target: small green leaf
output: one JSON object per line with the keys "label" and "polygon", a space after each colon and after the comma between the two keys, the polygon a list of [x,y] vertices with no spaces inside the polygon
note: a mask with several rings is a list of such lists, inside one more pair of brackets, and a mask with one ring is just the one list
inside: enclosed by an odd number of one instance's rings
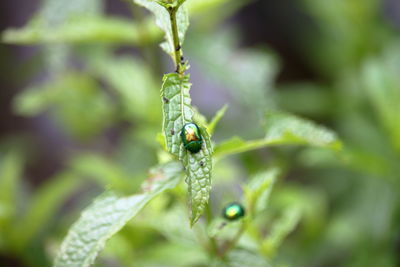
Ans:
{"label": "small green leaf", "polygon": [[164,76],[163,83],[161,91],[163,103],[163,128],[168,151],[179,158],[183,163],[187,176],[186,181],[188,185],[189,195],[191,207],[191,225],[193,225],[200,217],[208,201],[209,193],[211,189],[212,149],[210,138],[206,130],[199,125],[200,131],[203,137],[204,142],[200,151],[196,153],[192,153],[186,150],[183,145],[180,138],[180,132],[184,124],[192,122],[194,113],[191,106],[191,101],[189,92],[190,88],[189,75],[180,76],[179,74],[172,73]]}
{"label": "small green leaf", "polygon": [[79,16],[67,20],[63,23],[59,25],[51,25],[47,27],[32,23],[20,29],[9,29],[4,32],[2,36],[2,40],[7,43],[20,44],[24,44],[69,43],[73,44],[82,43],[116,43],[137,44],[141,45],[157,39],[160,35],[159,30],[149,21],[145,21],[140,25],[125,19],[114,17],[86,16]]}
{"label": "small green leaf", "polygon": [[[65,201],[84,181],[72,173],[62,173],[50,180],[44,185],[38,189],[34,196],[30,201],[28,211],[16,224],[13,228],[14,240],[19,249],[22,249],[22,246],[27,246],[41,231],[45,229],[48,224],[46,224],[56,212],[65,202]],[[25,223],[29,221],[29,224]]]}
{"label": "small green leaf", "polygon": [[11,220],[15,219],[14,216],[16,211],[17,193],[18,188],[20,181],[23,169],[23,162],[19,153],[15,151],[8,151],[10,152],[0,154],[0,204],[1,208],[0,217],[0,226],[3,229],[7,229],[5,228],[11,226]]}
{"label": "small green leaf", "polygon": [[143,185],[143,193],[126,197],[121,197],[113,192],[107,192],[96,199],[93,204],[84,211],[78,221],[72,226],[62,244],[58,255],[55,261],[55,267],[88,266],[93,263],[98,253],[104,246],[107,240],[116,233],[130,220],[150,201],[165,190],[173,188],[180,182],[182,168],[180,164],[176,162],[171,162],[152,170],[151,175]]}
{"label": "small green leaf", "polygon": [[287,113],[279,112],[268,112],[266,115],[266,127],[267,127],[265,139],[272,144],[301,144],[313,146],[329,148],[335,150],[341,150],[341,143],[334,132],[309,120],[298,117]]}
{"label": "small green leaf", "polygon": [[133,187],[134,183],[129,175],[123,172],[119,166],[107,159],[98,155],[94,154],[87,154],[74,157],[69,164],[71,168],[76,174],[80,176],[87,177],[94,180],[101,185],[106,188],[115,190],[122,191],[128,190]]}
{"label": "small green leaf", "polygon": [[306,82],[297,82],[293,83],[289,83],[279,86],[276,91],[276,101],[278,106],[284,110],[294,113],[298,113],[306,116],[311,115],[321,117],[331,116],[336,110],[337,97],[333,91],[319,84]]}
{"label": "small green leaf", "polygon": [[[53,115],[56,123],[74,136],[82,138],[88,138],[98,133],[110,124],[114,114],[114,108],[108,95],[98,87],[95,80],[87,75],[75,73],[65,73],[39,87],[25,90],[14,99],[14,109],[19,114],[27,116],[34,116],[51,108],[53,108],[51,115]],[[86,111],[90,108],[90,112]]]}
{"label": "small green leaf", "polygon": [[[197,108],[198,107],[192,106],[192,109],[194,113],[193,117],[193,121],[198,125],[201,125],[207,128],[208,128],[208,122],[206,117],[202,114],[201,114]],[[208,130],[207,131],[208,133]]]}
{"label": "small green leaf", "polygon": [[252,150],[274,145],[304,145],[320,147],[336,150],[341,150],[342,145],[334,132],[322,126],[320,126],[311,121],[289,114],[280,112],[268,112],[266,116],[266,135],[264,139],[245,141],[238,137],[234,137],[216,146],[214,153],[215,156],[225,156],[231,154],[246,152]]}
{"label": "small green leaf", "polygon": [[181,219],[187,217],[187,209],[185,205],[180,203],[175,205],[167,210],[165,210],[164,204],[160,210],[155,210],[149,217],[145,222],[145,223],[150,225],[162,234],[166,238],[172,243],[182,243],[187,245],[198,246],[195,233],[189,226],[186,221]]}
{"label": "small green leaf", "polygon": [[50,88],[54,88],[54,82],[50,82],[43,86],[33,87],[26,89],[15,97],[13,102],[13,106],[14,112],[20,115],[25,116],[36,116],[42,112],[44,112],[47,107],[53,102],[55,98],[56,90],[50,90]]}
{"label": "small green leaf", "polygon": [[[133,0],[135,3],[144,7],[151,11],[156,17],[156,23],[158,27],[162,29],[165,34],[166,41],[160,45],[168,54],[170,54],[174,60],[174,49],[173,36],[171,26],[170,16],[166,8],[156,1],[152,0]],[[182,46],[184,39],[186,31],[189,25],[188,13],[185,4],[182,4],[179,8],[176,15],[178,32],[178,36],[180,41],[180,45]],[[177,1],[180,2],[185,2],[183,1]]]}
{"label": "small green leaf", "polygon": [[363,89],[379,118],[380,122],[387,132],[395,148],[400,151],[400,125],[399,121],[400,107],[400,91],[398,86],[400,81],[398,69],[400,62],[400,53],[399,44],[395,43],[394,45],[388,47],[381,56],[372,58],[370,58],[363,64],[361,72],[361,80],[362,84],[359,87]]}
{"label": "small green leaf", "polygon": [[236,249],[231,251],[226,255],[226,259],[225,261],[219,260],[214,261],[212,265],[210,266],[215,267],[241,267],[245,266],[260,267],[272,267],[272,266],[268,260],[264,258],[258,253],[251,251],[243,249]]}
{"label": "small green leaf", "polygon": [[276,221],[274,223],[267,238],[263,241],[262,248],[263,252],[267,255],[274,256],[278,248],[286,237],[294,230],[300,220],[301,216],[301,207],[294,205],[290,206],[284,210],[282,216]]}
{"label": "small green leaf", "polygon": [[214,156],[216,156],[220,157],[229,155],[234,154],[246,152],[252,150],[261,148],[269,145],[269,142],[263,139],[254,140],[246,141],[240,138],[240,137],[235,136],[221,143],[216,145],[214,151]]}
{"label": "small green leaf", "polygon": [[273,169],[256,174],[244,188],[245,195],[247,200],[247,205],[249,212],[255,215],[259,212],[265,209],[268,203],[268,199],[271,192],[276,179],[279,174],[278,169]]}
{"label": "small green leaf", "polygon": [[186,3],[188,4],[188,8],[190,12],[191,16],[194,13],[205,12],[209,11],[211,9],[215,8],[219,8],[228,2],[230,2],[230,0],[190,0]]}
{"label": "small green leaf", "polygon": [[124,114],[131,119],[131,118],[148,121],[154,121],[159,122],[161,113],[158,100],[159,82],[155,80],[149,67],[146,63],[137,58],[130,57],[126,56],[122,57],[112,57],[111,53],[108,54],[99,56],[94,55],[92,60],[90,62],[90,68],[99,79],[101,79],[116,92],[120,100]]}
{"label": "small green leaf", "polygon": [[211,121],[208,125],[207,130],[207,132],[211,135],[213,134],[215,129],[217,125],[221,119],[225,114],[226,110],[228,109],[228,105],[225,104],[220,110],[218,110],[214,116]]}

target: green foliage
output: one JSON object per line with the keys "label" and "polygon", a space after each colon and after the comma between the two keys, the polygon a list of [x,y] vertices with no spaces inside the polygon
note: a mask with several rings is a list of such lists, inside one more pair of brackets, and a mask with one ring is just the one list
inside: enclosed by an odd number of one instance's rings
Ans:
{"label": "green foliage", "polygon": [[[1,155],[0,162],[1,163],[0,170],[0,225],[2,229],[9,229],[13,223],[12,219],[15,215],[16,211],[15,206],[16,201],[17,203],[16,194],[18,189],[18,185],[20,181],[22,169],[22,162],[21,155],[16,151],[9,151]],[[0,237],[0,247],[4,241]]]}
{"label": "green foliage", "polygon": [[55,266],[88,266],[93,263],[98,253],[104,246],[106,241],[117,232],[130,220],[152,199],[164,191],[175,187],[181,178],[181,168],[179,164],[173,162],[152,170],[151,175],[143,186],[143,193],[126,197],[122,197],[113,192],[106,192],[95,200],[93,204],[86,209],[82,214],[79,220],[73,225],[63,243],[55,262]]}
{"label": "green foliage", "polygon": [[153,121],[159,123],[160,111],[157,89],[158,91],[159,83],[155,81],[148,64],[137,58],[127,57],[122,58],[118,57],[111,57],[107,52],[98,56],[93,58],[90,63],[89,70],[95,75],[101,79],[115,91],[123,109],[123,116],[129,119],[135,119],[143,121]]}
{"label": "green foliage", "polygon": [[[52,82],[46,84],[41,88],[35,88],[29,89],[15,99],[15,111],[19,114],[27,116],[35,116],[52,108],[55,110],[52,114],[56,121],[60,123],[60,127],[65,127],[65,131],[71,131],[71,134],[83,138],[95,135],[108,126],[110,118],[113,116],[112,106],[109,99],[104,92],[101,92],[92,78],[78,73],[72,73],[70,74],[65,74]],[[92,112],[86,112],[89,107]]]}
{"label": "green foliage", "polygon": [[191,210],[190,221],[191,225],[197,222],[207,205],[211,188],[211,182],[212,160],[211,156],[212,152],[212,148],[210,140],[210,137],[204,128],[201,128],[200,130],[204,139],[203,148],[199,152],[194,154],[188,151],[184,152],[187,154],[182,159],[187,175],[186,182],[188,185],[188,189],[190,201]]}
{"label": "green foliage", "polygon": [[95,16],[78,16],[70,19],[64,23],[55,27],[50,26],[45,28],[34,24],[25,27],[21,29],[12,29],[8,30],[3,33],[3,39],[6,43],[25,44],[40,44],[67,43],[71,44],[94,43],[108,43],[144,44],[158,39],[160,35],[159,30],[152,25],[149,20],[139,24],[135,24],[128,20],[119,18]]}
{"label": "green foliage", "polygon": [[234,137],[217,145],[215,149],[214,156],[225,156],[231,154],[240,153],[268,146],[277,145],[286,145],[290,144],[299,145],[308,145],[322,147],[337,150],[341,149],[341,143],[337,138],[334,132],[305,119],[284,113],[280,112],[268,112],[266,115],[266,136],[262,139],[247,141],[245,141],[238,137]]}
{"label": "green foliage", "polygon": [[277,176],[279,172],[277,169],[272,169],[258,174],[252,178],[248,185],[244,187],[245,194],[247,202],[247,206],[252,215],[254,215],[261,212],[267,207],[268,201],[270,195]]}
{"label": "green foliage", "polygon": [[183,162],[187,175],[186,180],[188,187],[191,209],[191,217],[190,221],[192,226],[198,220],[204,209],[208,201],[209,195],[211,188],[211,179],[212,159],[211,161],[212,148],[208,134],[205,129],[200,128],[204,141],[201,150],[197,153],[192,153],[185,149],[180,138],[180,132],[184,124],[192,122],[194,113],[190,105],[191,101],[189,93],[190,86],[189,81],[189,76],[182,77],[178,74],[167,74],[163,80],[163,85],[161,90],[163,102],[164,118],[163,127],[168,151],[175,155]]}
{"label": "green foliage", "polygon": [[245,266],[266,267],[270,267],[271,265],[267,260],[259,255],[243,249],[236,249],[231,252],[227,255],[227,258],[226,262],[214,262],[212,266],[225,266],[236,267]]}
{"label": "green foliage", "polygon": [[[253,110],[246,115],[251,115],[255,111],[264,112],[265,108],[269,108],[273,107],[271,90],[278,67],[276,58],[270,53],[265,53],[265,51],[252,49],[242,50],[238,51],[234,31],[228,31],[206,38],[201,38],[194,36],[188,43],[188,49],[193,55],[198,63],[210,78],[214,79],[227,87],[234,98],[241,105]],[[219,56],[210,57],[210,54]]]}
{"label": "green foliage", "polygon": [[[176,49],[174,45],[173,34],[171,27],[171,22],[170,15],[164,7],[159,3],[163,3],[163,1],[139,0],[134,0],[134,2],[146,8],[151,11],[154,15],[156,19],[156,23],[158,27],[162,29],[165,34],[165,42],[161,44],[161,47],[174,59],[173,55]],[[179,0],[175,1],[172,1],[172,3],[179,3],[179,7],[176,14],[177,20],[178,37],[181,42],[180,45],[182,46],[184,39],[185,34],[189,24],[188,12],[185,4],[181,5],[186,0]]]}
{"label": "green foliage", "polygon": [[207,132],[211,135],[213,134],[217,125],[222,118],[225,114],[228,108],[228,105],[224,105],[220,110],[218,110],[210,122],[207,127]]}
{"label": "green foliage", "polygon": [[164,134],[166,138],[166,143],[168,151],[180,159],[182,159],[186,151],[181,143],[180,135],[179,135],[182,128],[186,123],[192,122],[193,118],[193,112],[191,106],[191,101],[189,91],[190,89],[189,76],[180,77],[178,74],[167,74],[163,79],[163,83],[161,91],[163,103],[164,120],[163,123]]}
{"label": "green foliage", "polygon": [[391,137],[393,145],[399,150],[400,148],[400,125],[398,121],[397,115],[400,114],[400,106],[397,104],[400,103],[400,92],[398,89],[397,84],[399,84],[399,77],[397,74],[397,67],[400,62],[400,52],[396,44],[391,47],[387,48],[383,55],[377,58],[371,58],[367,60],[363,66],[361,73],[362,85],[365,90],[369,100],[373,106],[383,125],[382,125]]}
{"label": "green foliage", "polygon": [[[70,173],[63,173],[56,177],[55,177],[40,188],[35,196],[33,196],[27,209],[27,213],[22,216],[14,226],[13,238],[16,245],[17,246],[29,244],[33,241],[37,234],[42,232],[44,228],[60,207],[64,200],[72,194],[77,188],[83,184],[83,181],[79,179]],[[29,225],[25,223],[29,221]],[[22,247],[17,248],[22,250]]]}
{"label": "green foliage", "polygon": [[[135,0],[126,2],[134,19],[105,15],[103,0],[76,1],[46,0],[24,28],[4,30],[2,38],[7,44],[39,45],[40,70],[39,79],[14,98],[13,107],[16,114],[29,118],[35,117],[51,131],[57,132],[57,146],[50,139],[45,149],[26,136],[18,136],[16,142],[1,137],[0,149],[0,266],[4,256],[20,265],[37,266],[85,266],[259,266],[325,266],[334,263],[338,266],[397,266],[398,256],[392,251],[398,237],[399,203],[400,94],[398,72],[400,57],[397,38],[381,19],[379,0],[338,1],[333,3],[311,0],[303,0],[301,8],[314,25],[307,29],[297,28],[295,47],[306,70],[301,81],[292,77],[287,65],[277,80],[279,58],[272,50],[264,47],[243,47],[245,35],[234,25],[219,27],[222,21],[250,1],[206,0]],[[30,183],[30,179],[46,178],[32,170],[43,150],[55,150],[62,161],[48,181]],[[191,153],[183,147],[179,134],[184,124],[189,122],[198,124],[204,140],[199,153]],[[247,214],[237,222],[224,220],[220,211],[229,202],[240,202]],[[165,63],[157,45],[164,34],[165,40],[161,47],[172,57],[175,64],[162,79]],[[80,215],[79,211],[97,193],[106,190]],[[193,77],[194,101],[198,107],[192,106],[190,77]],[[193,75],[189,76],[189,61],[194,66]],[[190,13],[191,33],[186,36]],[[220,107],[213,117],[207,117]]]}
{"label": "green foliage", "polygon": [[268,255],[273,256],[276,252],[276,251],[283,241],[287,236],[289,234],[293,231],[300,219],[300,213],[299,207],[294,206],[286,209],[283,213],[281,217],[274,223],[267,238],[263,242],[262,246],[262,250]]}

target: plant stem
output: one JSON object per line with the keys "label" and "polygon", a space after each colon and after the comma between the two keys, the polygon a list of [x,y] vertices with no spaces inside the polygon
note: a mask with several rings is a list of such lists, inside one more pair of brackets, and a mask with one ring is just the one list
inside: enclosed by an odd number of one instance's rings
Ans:
{"label": "plant stem", "polygon": [[[219,252],[219,250],[217,242],[215,238],[213,237],[209,237],[209,243],[210,247],[209,248],[209,252],[213,254],[218,254]],[[209,203],[206,205],[205,214],[205,215],[207,227],[211,224],[212,220],[212,212]]]}
{"label": "plant stem", "polygon": [[222,250],[221,252],[220,250],[220,257],[224,257],[227,252],[233,248],[237,243],[244,232],[246,228],[246,222],[244,221],[242,221],[241,225],[238,231],[234,237],[226,243]]}
{"label": "plant stem", "polygon": [[176,14],[180,6],[181,5],[178,5],[174,6],[168,6],[167,11],[169,12],[171,25],[172,35],[173,39],[174,51],[173,50],[176,66],[176,72],[179,74],[183,75],[186,69],[185,63],[183,61],[183,54],[182,49],[179,38],[177,22],[176,18]]}

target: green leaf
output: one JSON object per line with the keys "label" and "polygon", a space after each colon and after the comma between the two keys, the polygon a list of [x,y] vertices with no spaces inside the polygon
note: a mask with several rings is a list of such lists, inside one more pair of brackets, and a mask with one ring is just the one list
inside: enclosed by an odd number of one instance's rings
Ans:
{"label": "green leaf", "polygon": [[[172,31],[171,26],[170,16],[168,12],[165,7],[153,0],[132,0],[136,3],[146,8],[152,12],[156,18],[156,23],[158,27],[162,29],[165,34],[166,41],[160,45],[174,60],[174,47]],[[189,25],[188,12],[185,4],[182,4],[178,9],[176,16],[177,21],[178,35],[180,41],[180,45],[182,46],[184,39],[186,31]]]}
{"label": "green leaf", "polygon": [[38,13],[39,19],[44,21],[40,21],[40,22],[54,27],[63,23],[70,18],[74,16],[81,15],[89,16],[101,13],[103,6],[103,1],[95,0],[87,0],[83,1],[77,0],[71,0],[67,2],[56,0],[47,0],[42,2],[43,3],[39,12]]}
{"label": "green leaf", "polygon": [[[29,27],[49,29],[50,28],[57,28],[71,18],[79,16],[92,16],[96,14],[100,14],[103,8],[103,1],[95,0],[87,0],[83,1],[79,0],[62,1],[54,0],[41,1],[43,2],[38,12],[29,23]],[[61,71],[65,71],[68,66],[71,49],[64,44],[53,45],[49,46],[44,46],[44,56],[46,69],[51,77],[58,76]]]}
{"label": "green leaf", "polygon": [[200,130],[204,140],[202,148],[198,153],[191,153],[184,148],[180,138],[180,132],[184,124],[192,122],[194,113],[191,106],[191,101],[189,92],[190,88],[189,77],[188,75],[181,76],[177,74],[173,73],[164,76],[161,92],[163,101],[163,117],[164,115],[163,128],[168,151],[179,158],[183,163],[187,176],[186,181],[188,185],[189,195],[191,207],[191,225],[193,225],[200,217],[208,201],[209,193],[211,189],[212,149],[210,138],[206,130],[199,125]]}
{"label": "green leaf", "polygon": [[211,121],[208,125],[207,128],[207,132],[211,135],[213,134],[215,129],[217,125],[221,119],[225,114],[226,110],[228,109],[228,105],[225,104],[221,109],[217,111],[217,112],[214,116]]}
{"label": "green leaf", "polygon": [[113,192],[107,192],[96,199],[93,204],[84,211],[78,221],[72,226],[62,244],[58,255],[55,261],[55,267],[88,266],[93,263],[98,253],[104,246],[107,240],[116,233],[130,220],[150,201],[165,190],[173,188],[180,182],[182,168],[180,164],[176,162],[170,162],[170,163],[160,166],[152,170],[149,179],[143,184],[143,193],[124,197],[119,196]]}
{"label": "green leaf", "polygon": [[[65,201],[84,181],[72,173],[63,173],[50,180],[44,185],[38,189],[34,196],[30,201],[30,204],[28,208],[28,212],[19,220],[13,228],[14,239],[15,243],[20,249],[24,246],[27,246],[38,233],[45,229],[49,220],[53,217],[56,212],[65,202]],[[29,221],[29,224],[25,223]]]}
{"label": "green leaf", "polygon": [[[109,96],[100,90],[94,79],[83,74],[73,73],[66,73],[51,81],[39,87],[27,89],[17,96],[14,101],[14,109],[19,114],[27,116],[34,116],[51,108],[54,108],[51,113],[55,118],[55,122],[60,124],[60,127],[65,127],[65,130],[75,136],[82,138],[86,138],[98,133],[110,124],[114,111]],[[90,112],[86,111],[90,108]]]}
{"label": "green leaf", "polygon": [[361,75],[362,83],[360,88],[364,89],[367,96],[379,118],[381,123],[388,133],[394,146],[400,151],[400,125],[399,121],[400,107],[400,91],[398,85],[400,81],[400,78],[398,74],[398,67],[400,63],[400,51],[398,47],[398,42],[392,47],[388,47],[380,57],[370,58],[362,65]]}
{"label": "green leaf", "polygon": [[121,170],[120,166],[119,166],[107,159],[98,155],[94,154],[87,154],[74,157],[70,163],[71,169],[79,175],[81,176],[90,178],[94,180],[104,187],[107,188],[120,191],[128,190],[133,187],[134,183],[133,179]]}
{"label": "green leaf", "polygon": [[342,145],[334,132],[309,120],[298,117],[287,113],[279,112],[268,112],[266,116],[266,134],[265,139],[272,144],[300,144],[327,148],[335,150],[340,150]]}
{"label": "green leaf", "polygon": [[191,84],[189,82],[189,75],[181,76],[174,73],[164,75],[161,92],[163,103],[163,112],[164,116],[163,125],[164,134],[166,138],[166,142],[168,151],[176,156],[181,160],[186,153],[186,151],[181,143],[180,132],[184,124],[192,122],[194,113],[191,107],[191,100],[189,92]]}
{"label": "green leaf", "polygon": [[200,266],[207,266],[208,260],[208,256],[204,250],[200,247],[176,242],[163,242],[165,243],[156,244],[154,245],[143,253],[141,253],[142,257],[139,259],[135,259],[135,266],[148,267],[164,266],[167,267],[177,267]]}
{"label": "green leaf", "polygon": [[194,121],[199,125],[203,125],[203,127],[208,128],[208,122],[206,117],[202,114],[200,112],[197,107],[193,106],[192,105],[192,109],[194,113],[193,117],[193,121]]}
{"label": "green leaf", "polygon": [[320,118],[332,115],[336,110],[337,97],[333,91],[328,87],[313,83],[305,82],[301,83],[297,82],[295,83],[289,83],[279,86],[276,91],[276,100],[280,108],[289,112],[301,114],[307,116],[312,116]]}
{"label": "green leaf", "polygon": [[342,145],[334,132],[322,126],[318,125],[313,122],[296,116],[281,112],[268,112],[266,115],[266,135],[264,139],[245,141],[238,137],[234,137],[216,146],[214,153],[215,156],[225,156],[231,154],[246,152],[252,150],[274,145],[304,145],[320,147],[336,150],[341,150]]}
{"label": "green leaf", "polygon": [[108,43],[137,44],[142,45],[154,40],[160,36],[160,32],[149,20],[145,21],[141,24],[134,23],[126,19],[115,17],[87,16],[75,16],[67,20],[63,24],[45,26],[38,24],[32,23],[20,29],[9,29],[4,32],[2,36],[3,41],[7,43],[20,44],[24,44],[69,43],[73,44],[80,43]]}
{"label": "green leaf", "polygon": [[[223,32],[218,32],[208,38],[198,35],[191,36],[187,44],[187,49],[202,69],[210,78],[214,79],[229,89],[236,101],[249,107],[249,112],[255,112],[264,111],[266,106],[271,107],[272,103],[272,97],[271,90],[278,67],[275,57],[269,52],[252,49],[238,49],[239,39],[234,31],[225,28]],[[219,55],[215,57],[209,55]]]}
{"label": "green leaf", "polygon": [[90,68],[96,76],[105,81],[111,88],[115,90],[119,97],[124,112],[128,118],[138,119],[148,121],[154,121],[159,123],[161,111],[159,105],[159,92],[159,82],[155,80],[151,74],[151,70],[147,64],[140,59],[126,56],[122,57],[112,57],[111,54],[98,56],[97,54],[93,56],[93,59],[90,63]]}
{"label": "green leaf", "polygon": [[214,267],[241,267],[245,266],[260,267],[272,267],[272,266],[268,260],[262,257],[259,253],[255,253],[255,252],[243,249],[236,249],[231,251],[226,255],[226,259],[225,261],[219,260],[215,260],[211,266]]}
{"label": "green leaf", "polygon": [[16,210],[17,196],[17,192],[23,169],[23,162],[18,152],[14,151],[7,151],[9,152],[0,154],[0,225],[3,230],[10,226],[11,222],[14,218]]}
{"label": "green leaf", "polygon": [[196,235],[194,231],[190,228],[186,221],[181,219],[187,217],[187,210],[186,206],[180,203],[176,204],[172,208],[165,209],[165,200],[161,199],[163,204],[160,208],[156,209],[146,218],[145,223],[153,227],[172,243],[179,243],[184,244],[190,246],[200,246],[196,239]]}
{"label": "green leaf", "polygon": [[191,227],[197,222],[204,210],[208,202],[209,196],[211,189],[212,151],[212,147],[210,137],[204,128],[200,127],[200,130],[204,140],[202,149],[198,152],[194,154],[187,151],[183,159],[183,163],[186,171],[187,177],[185,181],[188,185],[188,189],[191,209],[190,221]]}
{"label": "green leaf", "polygon": [[241,153],[249,151],[256,149],[262,148],[271,144],[267,141],[263,139],[254,140],[246,141],[240,138],[240,137],[235,136],[221,143],[216,145],[214,150],[214,154],[212,155],[219,157],[225,156],[233,154]]}
{"label": "green leaf", "polygon": [[263,241],[262,248],[263,251],[266,255],[273,256],[276,252],[278,248],[284,240],[295,228],[300,220],[301,216],[301,207],[294,205],[289,207],[284,210],[282,216],[276,221],[274,223],[267,238]]}
{"label": "green leaf", "polygon": [[187,2],[189,11],[190,11],[190,14],[201,12],[206,12],[211,9],[215,8],[219,8],[223,5],[229,2],[233,2],[229,0],[191,0]]}
{"label": "green leaf", "polygon": [[269,196],[271,192],[276,179],[279,174],[279,169],[272,169],[267,171],[256,174],[244,188],[245,195],[247,200],[247,206],[250,212],[255,215],[263,210],[267,207]]}

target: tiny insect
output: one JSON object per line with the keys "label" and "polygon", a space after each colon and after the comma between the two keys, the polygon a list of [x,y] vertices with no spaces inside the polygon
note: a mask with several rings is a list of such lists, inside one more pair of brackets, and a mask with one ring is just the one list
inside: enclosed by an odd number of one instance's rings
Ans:
{"label": "tiny insect", "polygon": [[182,142],[185,148],[186,149],[193,153],[196,153],[200,151],[202,146],[203,140],[202,136],[198,127],[195,123],[186,123],[183,127],[180,134]]}
{"label": "tiny insect", "polygon": [[244,217],[245,213],[245,209],[244,208],[241,204],[236,202],[234,202],[227,204],[223,209],[223,210],[222,214],[224,218],[230,221],[234,221],[240,218]]}

